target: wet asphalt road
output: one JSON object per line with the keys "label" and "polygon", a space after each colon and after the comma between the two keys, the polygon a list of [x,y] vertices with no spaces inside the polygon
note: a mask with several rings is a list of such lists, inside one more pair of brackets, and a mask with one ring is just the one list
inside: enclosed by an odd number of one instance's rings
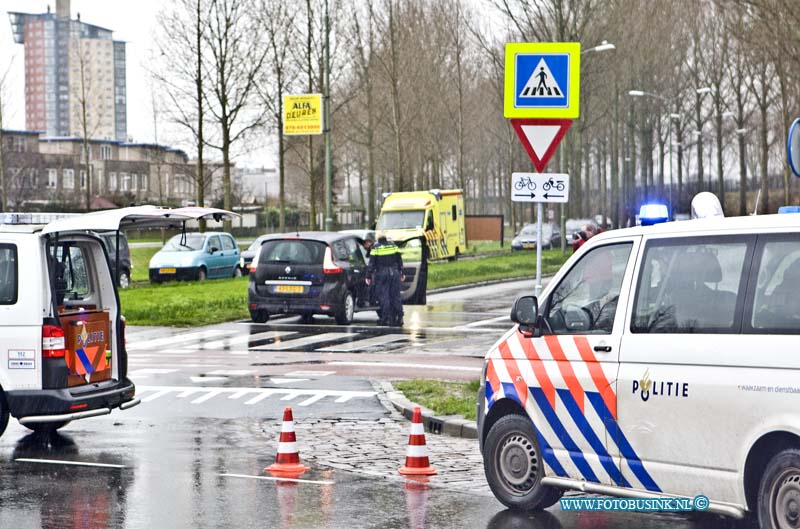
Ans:
{"label": "wet asphalt road", "polygon": [[[188,330],[129,329],[130,375],[144,404],[127,411],[72,423],[53,436],[32,434],[13,420],[0,442],[0,528],[28,529],[98,528],[492,528],[733,527],[734,523],[714,517],[597,513],[563,513],[557,507],[534,515],[509,512],[487,492],[476,441],[428,435],[433,464],[441,471],[426,484],[405,481],[395,472],[403,460],[408,423],[387,408],[371,378],[440,377],[451,379],[478,379],[484,352],[509,327],[508,308],[516,295],[533,287],[530,281],[430,296],[428,307],[407,310],[404,329],[376,328],[374,313],[358,314],[354,325],[343,329],[322,317],[312,325],[300,325],[297,318],[282,318],[261,326],[242,322]],[[313,468],[296,482],[274,481],[262,469],[274,461],[281,414],[286,405],[294,409],[302,460]]]}

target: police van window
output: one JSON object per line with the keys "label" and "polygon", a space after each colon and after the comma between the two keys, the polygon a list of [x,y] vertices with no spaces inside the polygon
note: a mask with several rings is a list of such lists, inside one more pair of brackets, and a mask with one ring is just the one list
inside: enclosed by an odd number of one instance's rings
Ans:
{"label": "police van window", "polygon": [[687,241],[683,239],[678,242],[671,240],[649,242],[642,261],[641,274],[637,287],[631,331],[638,333],[723,333],[738,332],[738,312],[743,295],[743,284],[748,245],[747,241],[713,242]]}
{"label": "police van window", "polygon": [[228,236],[221,236],[222,244],[222,249],[225,250],[231,250],[235,249],[235,247],[234,242],[232,238]]}
{"label": "police van window", "polygon": [[547,319],[550,331],[556,334],[611,334],[620,291],[632,244],[625,243],[604,246],[594,249],[584,256],[568,273],[551,295]]}
{"label": "police van window", "polygon": [[783,332],[800,330],[800,258],[800,248],[796,240],[768,241],[764,243],[758,270],[750,320],[753,332]]}
{"label": "police van window", "polygon": [[0,305],[12,305],[16,303],[17,299],[18,286],[17,281],[18,274],[17,267],[17,253],[15,245],[2,244],[0,247]]}

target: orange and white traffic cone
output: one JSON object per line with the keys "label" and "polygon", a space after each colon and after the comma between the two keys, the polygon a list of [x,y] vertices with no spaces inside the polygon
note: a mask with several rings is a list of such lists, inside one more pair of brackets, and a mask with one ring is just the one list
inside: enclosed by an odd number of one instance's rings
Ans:
{"label": "orange and white traffic cone", "polygon": [[286,407],[284,413],[283,420],[275,463],[264,469],[267,472],[280,477],[297,477],[311,468],[300,463],[299,452],[297,447],[293,421],[293,417],[291,407]]}
{"label": "orange and white traffic cone", "polygon": [[411,429],[407,451],[406,464],[398,470],[401,475],[432,475],[436,474],[436,469],[430,465],[429,459],[429,455],[425,439],[424,428],[422,423],[421,410],[418,406],[414,408],[412,419]]}

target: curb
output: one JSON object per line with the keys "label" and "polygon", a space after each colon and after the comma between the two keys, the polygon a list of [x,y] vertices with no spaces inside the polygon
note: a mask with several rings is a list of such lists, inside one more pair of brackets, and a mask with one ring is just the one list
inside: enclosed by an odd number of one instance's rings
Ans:
{"label": "curb", "polygon": [[426,430],[430,433],[470,439],[478,439],[477,422],[467,420],[461,415],[440,416],[431,410],[409,401],[401,391],[396,390],[389,381],[378,381],[377,385],[386,397],[390,404],[408,420],[412,419],[414,408],[418,406],[421,408],[423,423]]}
{"label": "curb", "polygon": [[[522,281],[535,281],[535,276],[521,276],[519,277],[482,281],[451,286],[428,290],[426,294],[436,294],[468,289],[478,287]],[[548,275],[549,276],[543,276],[543,279],[553,277]]]}

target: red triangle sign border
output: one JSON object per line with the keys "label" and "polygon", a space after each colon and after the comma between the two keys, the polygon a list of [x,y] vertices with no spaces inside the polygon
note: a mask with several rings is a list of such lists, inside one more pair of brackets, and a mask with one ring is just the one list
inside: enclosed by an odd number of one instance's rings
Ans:
{"label": "red triangle sign border", "polygon": [[[569,119],[541,118],[512,118],[510,121],[516,133],[533,164],[537,172],[541,173],[544,172],[550,160],[556,151],[558,146],[566,134],[573,120]],[[541,158],[538,157],[533,148],[522,127],[525,126],[553,126],[555,125],[560,127],[549,146]]]}

